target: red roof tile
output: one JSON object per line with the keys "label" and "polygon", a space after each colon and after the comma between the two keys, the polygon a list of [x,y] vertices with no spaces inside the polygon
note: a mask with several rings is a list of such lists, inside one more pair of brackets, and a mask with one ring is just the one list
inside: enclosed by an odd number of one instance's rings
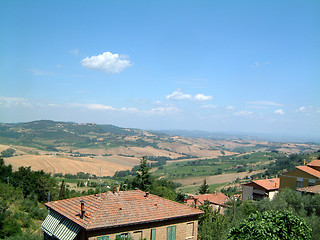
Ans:
{"label": "red roof tile", "polygon": [[[91,230],[101,228],[106,228],[124,225],[129,225],[150,222],[163,221],[163,220],[189,216],[194,216],[204,213],[197,209],[191,208],[185,205],[178,203],[150,194],[146,197],[146,193],[139,190],[134,190],[132,191],[121,191],[117,193],[108,192],[100,194],[80,197],[56,201],[51,202],[44,204],[49,208],[61,214],[87,230]],[[80,218],[80,201],[85,200],[85,209],[87,216],[83,219]]]}
{"label": "red roof tile", "polygon": [[320,171],[318,171],[308,166],[297,166],[296,168],[309,174],[314,176],[318,178],[320,178]]}
{"label": "red roof tile", "polygon": [[269,191],[271,190],[275,190],[279,188],[280,183],[280,179],[278,178],[274,178],[272,179],[268,179],[256,180],[252,180],[252,182],[244,184],[242,185],[245,185],[250,186],[255,184],[258,185],[263,188]]}
{"label": "red roof tile", "polygon": [[191,199],[187,199],[187,204],[191,205],[194,204],[194,198],[198,199],[199,203],[202,204],[207,200],[211,203],[214,204],[218,205],[222,205],[222,206],[226,204],[226,202],[230,200],[227,196],[220,192],[216,192],[218,193],[205,194],[199,195],[191,195]]}
{"label": "red roof tile", "polygon": [[310,186],[301,188],[297,190],[297,191],[309,193],[316,193],[320,194],[320,185],[316,185],[314,186]]}
{"label": "red roof tile", "polygon": [[320,160],[315,160],[311,161],[308,165],[307,163],[307,166],[314,167],[320,167]]}

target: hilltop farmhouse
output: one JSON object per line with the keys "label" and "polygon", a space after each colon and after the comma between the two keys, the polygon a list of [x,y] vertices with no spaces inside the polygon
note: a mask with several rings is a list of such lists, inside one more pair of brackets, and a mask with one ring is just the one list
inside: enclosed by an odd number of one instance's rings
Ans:
{"label": "hilltop farmhouse", "polygon": [[42,230],[44,231],[45,239],[75,240],[113,240],[119,237],[126,239],[130,237],[134,239],[169,240],[174,240],[197,239],[198,218],[203,212],[197,209],[162,198],[161,197],[138,190],[130,191],[118,191],[80,197],[56,201],[46,203],[47,208],[51,211],[42,224]]}

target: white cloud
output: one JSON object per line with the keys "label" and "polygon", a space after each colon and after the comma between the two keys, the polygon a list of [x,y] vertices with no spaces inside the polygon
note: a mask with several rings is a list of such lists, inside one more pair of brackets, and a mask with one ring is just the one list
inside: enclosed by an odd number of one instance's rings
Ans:
{"label": "white cloud", "polygon": [[166,99],[171,100],[186,100],[201,101],[205,101],[212,100],[213,97],[211,96],[207,96],[201,93],[194,96],[193,96],[189,94],[184,94],[179,88],[178,90],[166,96]]}
{"label": "white cloud", "polygon": [[78,56],[79,52],[79,50],[78,49],[74,49],[68,52],[72,54],[74,54],[72,55]]}
{"label": "white cloud", "polygon": [[158,100],[156,101],[151,104],[159,106],[163,104],[161,101]]}
{"label": "white cloud", "polygon": [[226,107],[226,110],[233,110],[234,108],[234,106],[230,106],[230,105]]}
{"label": "white cloud", "polygon": [[91,110],[116,110],[111,106],[100,104],[84,104],[84,107],[86,107]]}
{"label": "white cloud", "polygon": [[234,115],[237,116],[248,116],[253,114],[253,112],[245,110],[237,112],[235,112]]}
{"label": "white cloud", "polygon": [[255,105],[271,106],[285,106],[282,104],[271,101],[253,101],[251,102],[247,102],[248,104]]}
{"label": "white cloud", "polygon": [[306,112],[307,108],[306,110],[306,107],[303,106],[298,109],[294,111],[296,112]]}
{"label": "white cloud", "polygon": [[96,56],[88,57],[84,58],[81,62],[82,66],[86,68],[91,69],[102,71],[109,73],[118,73],[122,71],[131,65],[130,61],[124,56],[120,56],[117,54],[113,54],[110,52],[103,52],[105,53]]}
{"label": "white cloud", "polygon": [[206,96],[203,94],[197,94],[194,96],[194,100],[199,101],[205,101],[212,100],[212,96]]}
{"label": "white cloud", "polygon": [[126,108],[124,107],[120,109],[121,111],[130,112],[136,112],[140,111],[136,108]]}
{"label": "white cloud", "polygon": [[26,99],[22,98],[10,97],[0,97],[0,105],[4,106],[5,107],[13,107],[18,105],[26,107],[30,107],[31,105],[30,101]]}
{"label": "white cloud", "polygon": [[205,105],[201,106],[201,108],[208,109],[216,109],[217,107],[218,106],[211,104],[207,104],[209,105]]}
{"label": "white cloud", "polygon": [[284,111],[281,109],[277,109],[279,110],[275,110],[274,113],[274,114],[283,115],[284,115]]}
{"label": "white cloud", "polygon": [[171,94],[166,96],[166,99],[173,100],[180,100],[191,99],[192,97],[191,95],[182,93],[182,91],[180,90],[176,90],[178,91],[175,91]]}
{"label": "white cloud", "polygon": [[59,64],[58,65],[57,63],[56,68],[60,68],[58,69],[63,68],[63,66]]}
{"label": "white cloud", "polygon": [[151,112],[153,114],[162,114],[160,115],[170,113],[179,112],[179,109],[175,107],[171,106],[167,107],[160,107],[151,109],[150,113]]}

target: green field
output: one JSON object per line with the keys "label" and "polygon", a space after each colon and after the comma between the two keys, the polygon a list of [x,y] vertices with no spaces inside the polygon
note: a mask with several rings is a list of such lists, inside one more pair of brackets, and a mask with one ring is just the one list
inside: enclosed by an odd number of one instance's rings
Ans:
{"label": "green field", "polygon": [[201,160],[187,161],[176,162],[172,163],[173,162],[168,161],[166,165],[159,167],[154,173],[165,177],[171,180],[192,177],[211,176],[226,173],[245,172],[249,172],[264,169],[266,165],[273,161],[278,157],[282,156],[284,155],[280,153],[270,152],[256,152],[248,154],[228,156],[224,156],[217,158]]}

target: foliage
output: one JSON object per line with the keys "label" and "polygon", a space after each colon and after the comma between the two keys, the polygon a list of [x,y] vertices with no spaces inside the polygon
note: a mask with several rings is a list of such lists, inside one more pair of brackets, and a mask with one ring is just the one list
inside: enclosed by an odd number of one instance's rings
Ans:
{"label": "foliage", "polygon": [[209,201],[205,201],[205,203],[201,205],[200,205],[199,209],[205,212],[204,213],[204,214],[200,216],[199,221],[199,239],[204,240],[215,240],[226,239],[227,235],[227,231],[226,230],[228,227],[228,219],[217,211],[213,210],[212,205],[211,207]]}
{"label": "foliage", "polygon": [[36,194],[39,201],[43,202],[47,201],[49,191],[54,199],[57,194],[57,184],[55,180],[48,174],[43,171],[32,171],[30,167],[19,167],[18,171],[17,171],[12,174],[13,178],[11,182],[13,186],[22,189],[25,198],[26,197],[34,192]]}
{"label": "foliage", "polygon": [[205,180],[204,178],[203,183],[200,187],[199,190],[199,194],[205,194],[209,193],[209,185],[207,183],[206,179]]}
{"label": "foliage", "polygon": [[238,227],[232,228],[230,231],[230,239],[257,239],[262,240],[266,239],[270,240],[293,239],[299,239],[304,240],[311,239],[311,230],[304,220],[299,217],[288,211],[281,211],[266,211],[262,213],[259,212],[253,213]]}
{"label": "foliage", "polygon": [[2,157],[12,157],[15,152],[15,150],[11,148],[9,148],[7,149],[2,151],[1,154]]}
{"label": "foliage", "polygon": [[152,179],[150,171],[150,167],[148,165],[147,160],[146,158],[142,158],[140,162],[140,166],[139,170],[136,175],[132,182],[132,186],[133,188],[137,188],[143,191],[150,191],[153,179]]}

